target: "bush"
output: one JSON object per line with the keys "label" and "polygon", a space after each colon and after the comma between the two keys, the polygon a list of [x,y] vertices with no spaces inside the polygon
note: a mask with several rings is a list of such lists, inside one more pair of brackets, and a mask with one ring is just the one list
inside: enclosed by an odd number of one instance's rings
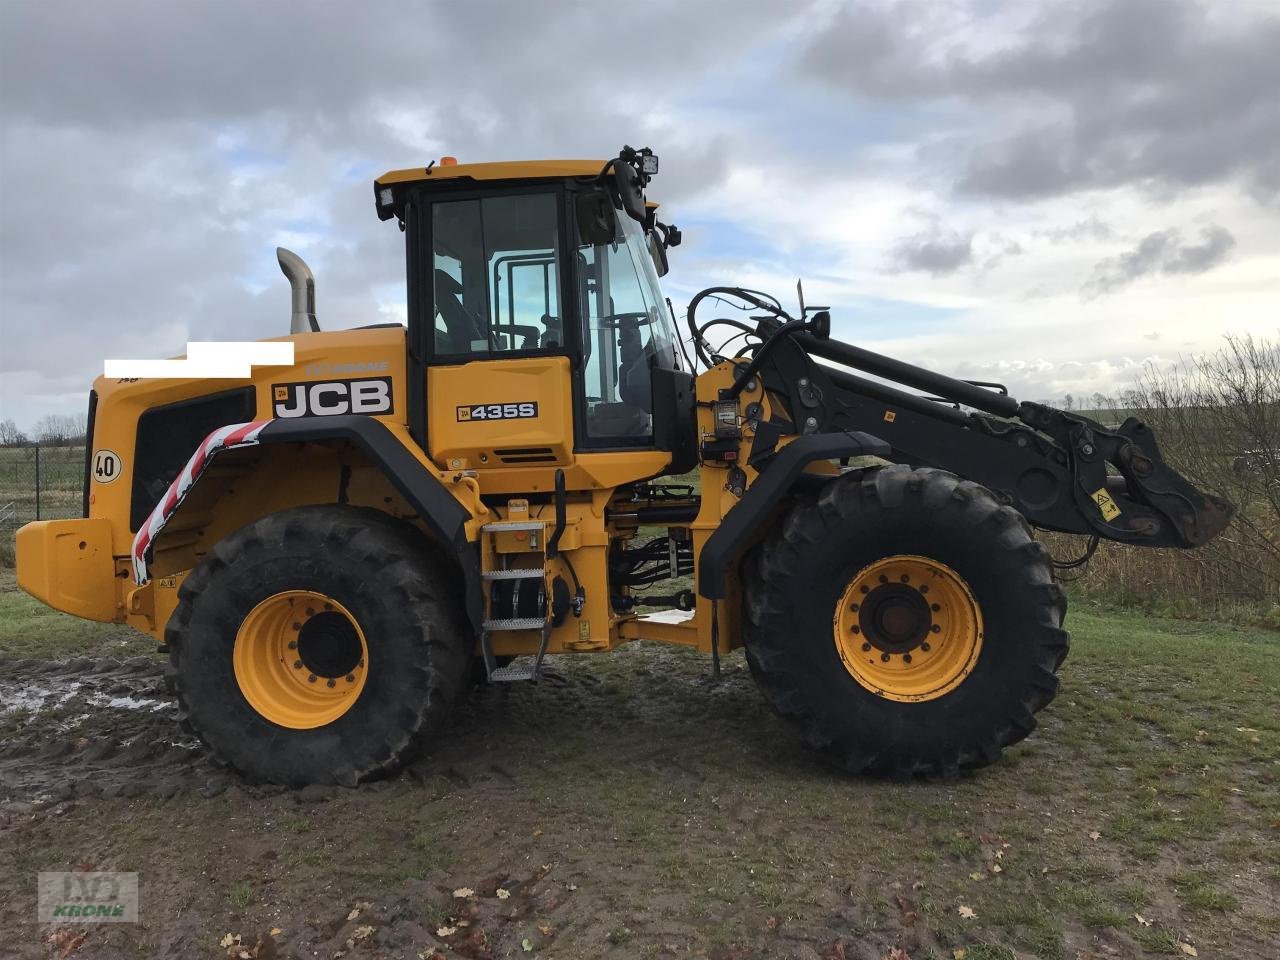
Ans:
{"label": "bush", "polygon": [[[1198,550],[1144,549],[1104,541],[1086,572],[1076,582],[1077,592],[1182,616],[1215,616],[1280,626],[1280,344],[1248,336],[1227,338],[1227,346],[1212,354],[1183,360],[1167,370],[1149,366],[1134,389],[1126,392],[1107,419],[1137,416],[1152,428],[1166,460],[1195,484],[1236,504],[1237,514],[1223,535]],[[1081,552],[1080,538],[1049,536],[1045,540],[1059,558]]]}

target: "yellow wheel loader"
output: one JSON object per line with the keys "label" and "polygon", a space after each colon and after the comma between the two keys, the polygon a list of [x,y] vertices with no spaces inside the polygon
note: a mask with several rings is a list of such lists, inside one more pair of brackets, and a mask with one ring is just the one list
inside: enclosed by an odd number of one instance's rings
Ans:
{"label": "yellow wheel loader", "polygon": [[801,304],[791,313],[767,293],[727,286],[708,288],[689,302],[684,337],[658,283],[680,234],[645,197],[659,160],[650,150],[625,148],[612,160],[458,164],[452,159],[386,174],[374,183],[376,213],[405,232],[408,323],[319,332],[311,273],[293,253],[279,252],[293,287],[292,367],[256,367],[247,379],[97,379],[89,399],[83,518],[30,523],[17,534],[19,584],[44,603],[87,619],[127,623],[160,639],[184,721],[224,760],[255,781],[352,784],[386,774],[444,733],[450,710],[474,682],[537,680],[546,654],[599,653],[640,638],[695,647],[713,660],[740,646],[765,698],[815,746],[852,771],[943,776],[990,763],[1034,728],[1036,712],[1053,699],[1068,641],[1054,562],[1032,534],[1036,527],[1148,547],[1198,547],[1224,529],[1232,507],[1195,489],[1166,465],[1149,430],[1134,418],[1114,430],[1079,415],[1013,399],[999,385],[956,380],[832,339],[829,310]]}

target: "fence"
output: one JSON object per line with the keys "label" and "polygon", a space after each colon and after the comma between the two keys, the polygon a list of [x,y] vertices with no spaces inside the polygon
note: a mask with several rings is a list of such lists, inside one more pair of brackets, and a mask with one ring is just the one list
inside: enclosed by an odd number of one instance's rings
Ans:
{"label": "fence", "polygon": [[8,542],[18,527],[32,520],[73,517],[81,515],[85,451],[83,446],[26,445],[0,448],[0,535]]}

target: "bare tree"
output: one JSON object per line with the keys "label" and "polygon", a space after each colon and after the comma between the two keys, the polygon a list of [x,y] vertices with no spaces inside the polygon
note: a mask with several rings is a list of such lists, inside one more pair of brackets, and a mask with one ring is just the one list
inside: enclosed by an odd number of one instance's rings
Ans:
{"label": "bare tree", "polygon": [[67,445],[84,440],[86,431],[86,416],[50,414],[39,419],[35,426],[35,436],[40,443],[54,445]]}
{"label": "bare tree", "polygon": [[0,447],[10,447],[27,443],[27,438],[11,418],[0,420]]}

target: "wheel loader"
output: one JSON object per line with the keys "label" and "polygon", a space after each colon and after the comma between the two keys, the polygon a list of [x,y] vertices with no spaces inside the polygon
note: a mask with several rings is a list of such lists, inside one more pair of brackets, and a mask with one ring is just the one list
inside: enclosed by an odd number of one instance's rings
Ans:
{"label": "wheel loader", "polygon": [[373,183],[376,214],[405,233],[408,322],[320,332],[312,274],[294,253],[278,252],[293,289],[292,367],[255,367],[245,379],[97,379],[89,396],[83,517],[30,523],[16,534],[19,585],[50,606],[90,620],[128,624],[159,639],[182,718],[216,755],[256,782],[352,784],[385,775],[445,736],[449,712],[476,683],[536,682],[548,655],[602,653],[639,638],[685,646],[709,655],[711,670],[739,646],[765,699],[813,747],[850,772],[943,777],[988,764],[1034,728],[1036,713],[1053,699],[1069,641],[1054,560],[1032,533],[1039,528],[1147,547],[1197,548],[1225,528],[1232,506],[1195,488],[1166,464],[1148,427],[1132,417],[1114,430],[1079,414],[1014,399],[998,384],[957,380],[832,338],[830,310],[732,286],[708,287],[689,302],[683,332],[658,282],[681,235],[646,196],[659,162],[652,150],[626,148],[610,160],[439,163],[387,173]]}

